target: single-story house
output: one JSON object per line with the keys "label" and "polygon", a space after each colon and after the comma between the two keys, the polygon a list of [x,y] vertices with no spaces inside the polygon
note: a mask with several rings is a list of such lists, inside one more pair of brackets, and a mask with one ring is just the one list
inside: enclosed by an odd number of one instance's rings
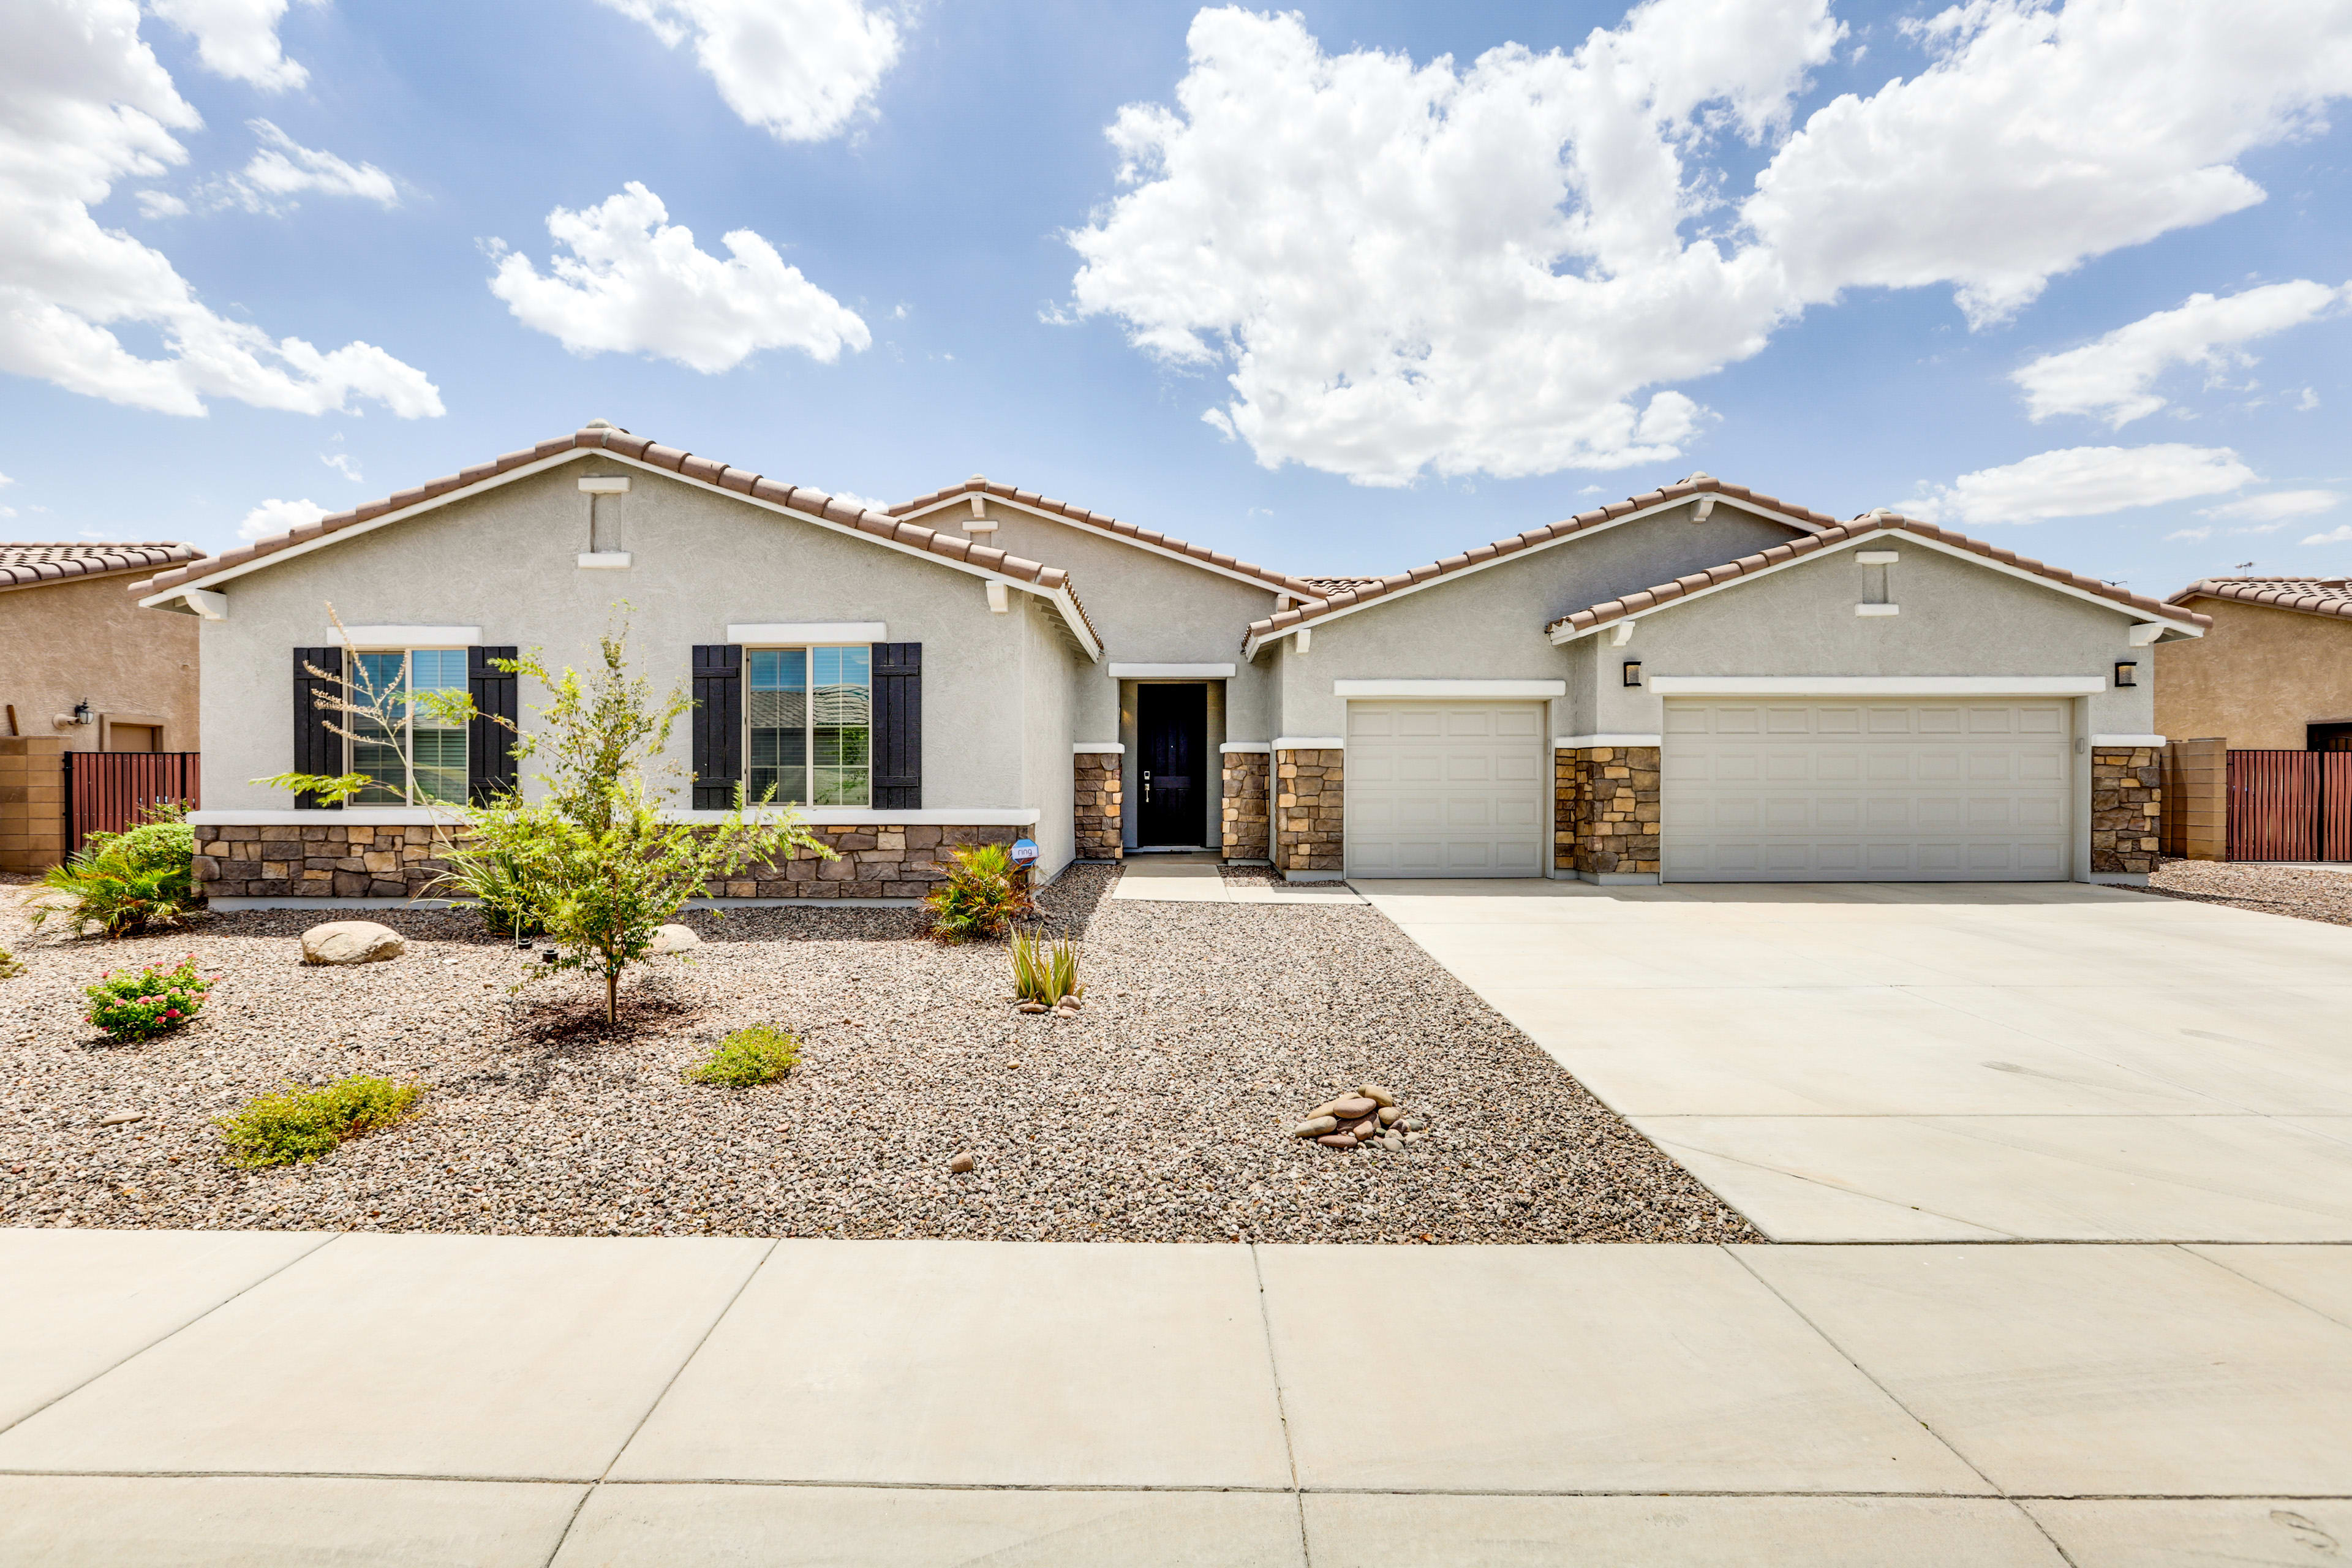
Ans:
{"label": "single-story house", "polygon": [[[1592,880],[2139,879],[2153,865],[2152,645],[2201,636],[2206,617],[1883,510],[1843,521],[1704,475],[1381,579],[1289,575],[982,477],[879,512],[594,423],[572,434],[153,578],[141,602],[203,623],[209,750],[202,875],[217,901],[381,900],[418,888],[431,802],[500,786],[514,767],[490,729],[420,737],[412,770],[345,752],[311,712],[310,671],[469,689],[485,710],[517,713],[516,693],[485,661],[520,645],[583,663],[616,600],[630,602],[639,660],[691,685],[698,710],[675,741],[698,814],[772,789],[845,852],[842,861],[772,868],[726,889],[729,899],[910,898],[930,885],[943,845],[1029,836],[1048,875],[1073,859],[1185,847],[1273,863],[1289,877],[1561,877]],[[239,781],[357,764],[382,782],[339,813]]]}
{"label": "single-story house", "polygon": [[2202,613],[2212,622],[2206,637],[2165,644],[2157,659],[2157,728],[2176,738],[2214,738],[2240,750],[2352,750],[2352,588],[2345,576],[2205,578],[2171,595],[2168,604]]}

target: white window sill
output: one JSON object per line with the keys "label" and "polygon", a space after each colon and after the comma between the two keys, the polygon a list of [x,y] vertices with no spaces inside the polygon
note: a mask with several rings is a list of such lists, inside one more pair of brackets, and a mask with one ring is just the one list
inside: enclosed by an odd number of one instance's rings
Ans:
{"label": "white window sill", "polygon": [[[206,809],[189,813],[188,820],[194,826],[334,826],[338,825],[423,826],[460,821],[456,812],[399,807],[348,807],[341,810],[273,809]],[[790,808],[804,823],[815,826],[1030,826],[1043,819],[1038,808],[950,808],[900,810],[852,807]],[[672,820],[718,823],[731,814],[724,811],[674,808],[664,814]],[[772,819],[782,814],[778,808],[753,806],[748,814],[756,819]]]}
{"label": "white window sill", "polygon": [[614,570],[628,569],[632,563],[632,554],[626,552],[581,552],[577,557],[577,566],[583,570]]}

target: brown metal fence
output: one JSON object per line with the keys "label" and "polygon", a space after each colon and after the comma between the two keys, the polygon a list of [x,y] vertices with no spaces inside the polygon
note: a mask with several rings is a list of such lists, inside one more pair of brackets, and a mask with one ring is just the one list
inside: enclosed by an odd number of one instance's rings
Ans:
{"label": "brown metal fence", "polygon": [[201,805],[199,752],[68,752],[64,753],[69,848],[78,852],[92,832],[121,832],[151,806],[178,803],[193,809]]}
{"label": "brown metal fence", "polygon": [[2228,840],[2230,859],[2248,861],[2352,861],[2352,752],[2271,750],[2234,750],[2228,752]]}

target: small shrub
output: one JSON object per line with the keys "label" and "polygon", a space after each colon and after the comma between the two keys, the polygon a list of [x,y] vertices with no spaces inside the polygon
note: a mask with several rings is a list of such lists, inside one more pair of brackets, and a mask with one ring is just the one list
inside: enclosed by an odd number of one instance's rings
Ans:
{"label": "small shrub", "polygon": [[192,954],[175,967],[149,966],[138,972],[112,972],[84,991],[91,1005],[87,1020],[118,1041],[142,1041],[184,1026],[201,1011],[215,978],[200,975]]}
{"label": "small shrub", "polygon": [[247,1170],[313,1161],[333,1151],[343,1141],[392,1125],[413,1114],[423,1091],[418,1086],[396,1084],[382,1077],[353,1075],[315,1089],[302,1090],[293,1086],[254,1100],[235,1115],[215,1120],[228,1148],[225,1157],[230,1165]]}
{"label": "small shrub", "polygon": [[1066,997],[1082,995],[1085,988],[1077,980],[1080,948],[1075,941],[1046,942],[1016,931],[1012,937],[1011,958],[1019,999],[1054,1005]]}
{"label": "small shrub", "polygon": [[949,942],[1002,935],[1011,921],[1032,911],[1034,903],[1022,875],[1013,865],[1008,851],[999,844],[955,849],[946,881],[925,900],[934,915],[933,934]]}
{"label": "small shrub", "polygon": [[23,973],[24,965],[4,948],[0,948],[0,980],[12,978]]}
{"label": "small shrub", "polygon": [[769,1025],[757,1025],[734,1032],[722,1040],[709,1058],[687,1071],[686,1078],[697,1083],[740,1089],[770,1082],[789,1073],[796,1064],[802,1045],[796,1037]]}
{"label": "small shrub", "polygon": [[44,875],[44,887],[68,896],[70,903],[36,903],[31,919],[37,928],[53,917],[64,919],[78,931],[84,925],[96,925],[109,937],[130,935],[175,920],[197,901],[193,877],[194,836],[177,806],[167,806],[152,813],[149,819],[119,834],[93,834],[81,850]]}

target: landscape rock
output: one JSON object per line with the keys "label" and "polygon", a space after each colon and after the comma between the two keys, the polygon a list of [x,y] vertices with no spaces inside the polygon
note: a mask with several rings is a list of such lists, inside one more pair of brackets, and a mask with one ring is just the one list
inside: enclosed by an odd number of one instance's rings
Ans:
{"label": "landscape rock", "polygon": [[1380,1085],[1368,1083],[1360,1087],[1359,1092],[1360,1096],[1372,1100],[1379,1105],[1385,1108],[1393,1108],[1397,1103],[1395,1097],[1391,1091]]}
{"label": "landscape rock", "polygon": [[1378,1108],[1378,1101],[1360,1096],[1352,1096],[1337,1100],[1330,1108],[1330,1113],[1336,1115],[1343,1121],[1358,1121],[1373,1114]]}
{"label": "landscape rock", "polygon": [[1381,1139],[1382,1145],[1392,1152],[1402,1152],[1405,1147],[1405,1142],[1402,1135],[1391,1131]]}
{"label": "landscape rock", "polygon": [[1317,1141],[1320,1145],[1339,1149],[1352,1149],[1358,1147],[1360,1142],[1353,1134],[1345,1132],[1334,1132],[1318,1137]]}
{"label": "landscape rock", "polygon": [[954,1156],[950,1162],[950,1168],[952,1173],[962,1174],[972,1173],[976,1167],[976,1159],[971,1152],[961,1152]]}
{"label": "landscape rock", "polygon": [[406,942],[396,931],[371,921],[350,921],[331,922],[310,928],[301,934],[303,962],[308,964],[342,965],[387,961],[400,956],[405,952]]}
{"label": "landscape rock", "polygon": [[1391,1102],[1383,1106],[1377,1115],[1377,1119],[1383,1127],[1391,1126],[1402,1117],[1403,1112]]}
{"label": "landscape rock", "polygon": [[1336,1131],[1338,1124],[1335,1118],[1326,1115],[1310,1118],[1292,1129],[1292,1134],[1298,1138],[1318,1137]]}
{"label": "landscape rock", "polygon": [[1033,1001],[1022,1001],[1018,1006],[1018,1011],[1024,1014],[1042,1014],[1052,1010],[1045,1004]]}
{"label": "landscape rock", "polygon": [[702,940],[692,929],[682,924],[671,923],[659,927],[648,949],[651,953],[661,954],[685,952],[701,945]]}
{"label": "landscape rock", "polygon": [[100,1126],[108,1127],[137,1122],[145,1120],[145,1112],[119,1110],[103,1114],[100,1119]]}
{"label": "landscape rock", "polygon": [[1347,1125],[1345,1130],[1360,1140],[1368,1138],[1373,1134],[1376,1130],[1376,1121],[1372,1117],[1367,1116]]}

